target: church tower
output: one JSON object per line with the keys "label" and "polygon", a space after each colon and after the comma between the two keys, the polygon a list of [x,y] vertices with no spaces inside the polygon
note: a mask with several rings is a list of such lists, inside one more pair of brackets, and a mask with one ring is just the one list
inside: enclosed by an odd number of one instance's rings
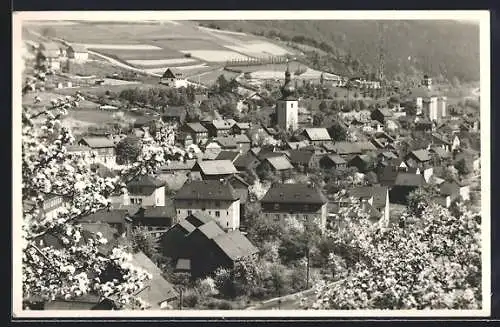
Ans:
{"label": "church tower", "polygon": [[277,125],[281,128],[285,130],[296,130],[298,127],[298,101],[295,95],[295,89],[291,81],[291,76],[288,64],[285,74],[285,82],[281,90],[282,97],[278,100],[277,100],[275,112],[276,116]]}

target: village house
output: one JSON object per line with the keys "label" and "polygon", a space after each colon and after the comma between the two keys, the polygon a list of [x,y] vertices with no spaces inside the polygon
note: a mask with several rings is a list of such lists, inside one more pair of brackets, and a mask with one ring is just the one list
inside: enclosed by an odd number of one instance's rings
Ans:
{"label": "village house", "polygon": [[433,200],[437,203],[447,208],[449,208],[453,202],[463,200],[461,201],[466,201],[470,199],[470,190],[469,185],[464,184],[460,184],[456,182],[444,182],[439,185],[439,196],[435,197]]}
{"label": "village house", "polygon": [[390,215],[389,188],[384,186],[364,186],[360,187],[356,187],[347,191],[347,196],[357,199],[371,215],[382,227],[387,227],[389,223]]}
{"label": "village house", "polygon": [[234,124],[230,121],[220,119],[222,120],[213,120],[205,125],[208,131],[208,136],[211,137],[225,137],[229,135],[231,128]]}
{"label": "village house", "polygon": [[167,69],[164,73],[160,79],[160,84],[166,85],[166,86],[174,88],[187,87],[188,84],[186,79],[182,71],[172,68],[167,68]]}
{"label": "village house", "polygon": [[239,134],[237,135],[232,135],[224,137],[217,137],[213,139],[213,140],[221,145],[221,149],[226,150],[235,150],[243,152],[247,152],[250,148],[251,146],[251,142],[249,138],[244,134]]}
{"label": "village house", "polygon": [[319,164],[322,169],[330,169],[341,170],[346,168],[347,166],[347,161],[342,158],[341,156],[334,154],[329,154],[324,156],[319,160]]}
{"label": "village house", "polygon": [[[49,219],[53,219],[57,218],[58,214],[64,207],[67,200],[63,196],[55,194],[47,194],[43,202],[41,209],[40,216]],[[23,210],[30,210],[35,208],[35,203],[31,200],[24,200],[23,203]]]}
{"label": "village house", "polygon": [[242,122],[237,122],[231,127],[230,132],[230,133],[234,135],[245,134],[250,130],[250,123]]}
{"label": "village house", "polygon": [[423,175],[416,172],[411,172],[399,171],[396,167],[392,166],[386,166],[383,170],[378,176],[379,183],[383,186],[389,187],[389,195],[391,203],[407,204],[407,198],[410,193],[418,188],[422,187],[426,182]]}
{"label": "village house", "polygon": [[239,172],[248,171],[255,169],[260,163],[260,162],[256,155],[255,155],[250,151],[246,152],[246,153],[239,155],[233,163],[235,167]]}
{"label": "village house", "polygon": [[116,155],[115,150],[116,146],[114,142],[110,138],[106,137],[83,137],[78,143],[78,145],[85,146],[90,148],[93,155],[95,155],[95,161],[100,162],[106,165],[110,165],[112,166],[116,164]]}
{"label": "village house", "polygon": [[209,179],[214,180],[219,180],[230,176],[238,172],[235,167],[231,160],[208,160],[206,161],[197,162],[192,168],[192,172],[199,172],[203,180]]}
{"label": "village house", "polygon": [[351,156],[356,156],[354,155],[362,154],[362,151],[358,144],[351,142],[342,141],[340,142],[335,142],[333,152],[338,155],[343,157],[344,158]]}
{"label": "village house", "polygon": [[294,167],[290,162],[285,154],[279,154],[275,155],[269,156],[262,160],[260,164],[257,168],[258,171],[270,171],[278,175],[283,180],[289,176]]}
{"label": "village house", "polygon": [[359,172],[362,173],[366,173],[375,169],[376,167],[376,157],[369,155],[356,155],[350,160],[349,161],[347,165],[349,167],[356,167]]}
{"label": "village house", "polygon": [[139,297],[149,304],[146,310],[161,310],[172,309],[177,306],[176,301],[179,297],[178,293],[175,289],[173,285],[168,282],[163,276],[163,271],[149,258],[141,251],[140,251],[132,255],[131,263],[135,266],[143,269],[152,275],[151,279],[146,281],[141,289],[137,292],[133,294]]}
{"label": "village house", "polygon": [[127,184],[127,192],[123,198],[123,204],[126,205],[133,204],[131,205],[154,206],[165,206],[165,182],[158,178],[147,175],[142,175],[135,178]]}
{"label": "village house", "polygon": [[37,61],[38,65],[43,66],[50,70],[57,71],[61,70],[61,65],[60,60],[64,53],[62,52],[61,48],[58,44],[54,43],[40,43],[39,50],[37,57]]}
{"label": "village house", "polygon": [[193,123],[187,123],[183,126],[182,130],[190,135],[191,135],[194,144],[199,144],[203,142],[206,142],[208,138],[208,131],[201,123],[197,122]]}
{"label": "village house", "polygon": [[209,216],[198,213],[193,213],[175,225],[162,236],[160,241],[162,250],[165,257],[171,258],[174,263],[174,271],[188,273],[194,278],[199,278],[207,275],[213,272],[220,267],[231,269],[240,260],[258,255],[258,249],[238,230],[226,232]]}
{"label": "village house", "polygon": [[261,204],[263,216],[271,221],[276,221],[281,223],[285,226],[292,225],[296,222],[303,223],[314,223],[323,230],[326,226],[327,208],[327,200],[320,190],[310,185],[304,184],[278,184],[271,187],[266,194],[261,200]]}
{"label": "village house", "polygon": [[175,206],[177,213],[177,222],[196,212],[203,212],[209,215],[225,230],[235,230],[239,229],[240,223],[240,200],[238,196],[231,185],[225,181],[207,180],[201,181],[192,181],[187,183],[178,191],[174,197]]}
{"label": "village house", "polygon": [[417,167],[421,169],[427,168],[432,162],[432,158],[428,150],[424,149],[423,149],[412,151],[406,156],[405,160],[408,165],[412,167]]}
{"label": "village house", "polygon": [[300,150],[290,150],[288,156],[291,163],[298,171],[303,172],[307,172],[317,167],[318,165],[314,151]]}
{"label": "village house", "polygon": [[239,156],[241,155],[240,151],[230,151],[222,150],[214,160],[228,160],[232,162],[234,165],[234,163]]}
{"label": "village house", "polygon": [[85,46],[77,44],[76,44],[69,46],[67,49],[67,55],[69,59],[72,59],[78,62],[84,62],[88,60],[89,56],[88,50],[87,50]]}
{"label": "village house", "polygon": [[173,222],[176,221],[176,213],[173,201],[169,200],[165,206],[140,206],[136,213],[129,218],[133,226],[142,226],[146,227],[150,231],[157,232],[156,236],[159,236],[161,232],[165,231],[172,226]]}
{"label": "village house", "polygon": [[372,120],[375,120],[379,122],[383,125],[385,125],[387,121],[388,120],[393,117],[393,112],[391,109],[387,108],[378,108],[372,111],[370,116]]}
{"label": "village house", "polygon": [[[202,159],[205,160],[214,160],[222,150],[222,149],[221,145],[217,142],[213,141],[208,141],[204,146],[204,151],[202,155]],[[236,148],[232,148],[229,150],[236,150]]]}
{"label": "village house", "polygon": [[306,128],[303,132],[303,134],[309,142],[311,144],[316,145],[320,145],[324,143],[331,142],[331,138],[326,128]]}

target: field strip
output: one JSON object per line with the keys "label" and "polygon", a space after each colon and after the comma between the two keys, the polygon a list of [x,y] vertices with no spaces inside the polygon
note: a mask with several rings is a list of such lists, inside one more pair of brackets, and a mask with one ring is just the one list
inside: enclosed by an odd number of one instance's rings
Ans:
{"label": "field strip", "polygon": [[162,48],[153,45],[141,44],[83,44],[79,43],[79,45],[83,45],[87,48],[98,49],[110,49],[129,50],[162,50]]}
{"label": "field strip", "polygon": [[181,53],[190,53],[194,57],[198,58],[205,61],[214,62],[222,62],[232,60],[246,60],[250,58],[250,57],[243,55],[233,51],[215,50],[182,50]]}
{"label": "field strip", "polygon": [[134,71],[148,74],[156,77],[160,77],[162,75],[150,72],[149,72],[145,70],[136,68],[126,64],[108,56],[102,54],[94,51],[88,50],[89,54],[92,54],[100,57],[108,61],[114,65],[124,68]]}
{"label": "field strip", "polygon": [[134,60],[127,60],[127,62],[134,65],[147,66],[168,65],[183,64],[185,63],[196,62],[197,60],[189,58],[178,58],[174,59],[163,59],[153,60],[155,59],[147,60],[142,60],[138,59]]}
{"label": "field strip", "polygon": [[222,30],[214,29],[206,27],[200,26],[198,26],[199,29],[204,30],[209,32],[227,34],[234,35],[247,36],[248,34],[242,32],[238,32]]}
{"label": "field strip", "polygon": [[[189,70],[193,69],[209,67],[205,64],[199,64],[197,65],[181,66],[173,67],[173,68],[181,70]],[[144,70],[150,73],[161,73],[165,72],[167,68],[172,68],[170,67],[165,67],[161,68],[154,68],[146,69]]]}

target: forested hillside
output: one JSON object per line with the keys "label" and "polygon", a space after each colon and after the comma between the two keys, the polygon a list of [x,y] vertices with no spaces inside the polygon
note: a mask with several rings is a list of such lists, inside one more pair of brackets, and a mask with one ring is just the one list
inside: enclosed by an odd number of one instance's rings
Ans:
{"label": "forested hillside", "polygon": [[[409,75],[419,75],[425,72],[439,79],[440,76],[450,81],[455,77],[464,82],[479,80],[479,26],[453,21],[385,21],[384,41],[385,45],[385,73],[388,77],[401,79]],[[341,62],[346,65],[351,74],[375,73],[378,66],[380,37],[379,28],[380,21],[343,20],[331,21],[285,21],[202,21],[203,25],[217,28],[250,33],[295,43],[310,45],[319,49],[319,61],[326,56],[323,50],[330,54],[331,60]],[[339,65],[329,65],[335,67]]]}

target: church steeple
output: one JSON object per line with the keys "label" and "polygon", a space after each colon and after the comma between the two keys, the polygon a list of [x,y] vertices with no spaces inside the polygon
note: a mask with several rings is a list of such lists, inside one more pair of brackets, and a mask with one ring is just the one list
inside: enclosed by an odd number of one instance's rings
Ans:
{"label": "church steeple", "polygon": [[284,99],[293,96],[295,92],[295,89],[291,82],[291,75],[288,62],[287,61],[287,66],[285,74],[285,81],[281,91],[283,100]]}

